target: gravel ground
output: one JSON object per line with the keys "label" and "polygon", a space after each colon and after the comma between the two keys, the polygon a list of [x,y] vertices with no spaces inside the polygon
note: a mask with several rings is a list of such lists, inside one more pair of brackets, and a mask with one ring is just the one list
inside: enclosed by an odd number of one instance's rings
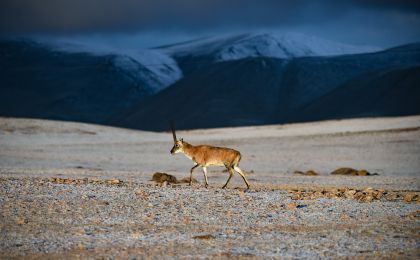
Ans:
{"label": "gravel ground", "polygon": [[231,256],[305,258],[368,256],[381,257],[391,255],[415,258],[418,251],[418,240],[420,205],[416,203],[377,201],[369,203],[362,203],[347,199],[292,200],[288,192],[283,190],[273,190],[245,191],[238,189],[203,188],[198,186],[190,187],[183,185],[161,187],[132,183],[124,185],[90,184],[55,184],[35,178],[11,178],[1,180],[1,247],[4,258],[30,255],[42,258],[48,256],[65,257],[134,257],[152,255],[156,256],[201,257]]}
{"label": "gravel ground", "polygon": [[[230,146],[241,151],[243,155],[242,168],[247,169],[252,188],[247,191],[240,177],[236,175],[228,189],[220,189],[228,176],[219,168],[210,168],[210,189],[205,189],[202,184],[157,186],[149,181],[155,171],[167,172],[179,178],[186,177],[191,164],[184,156],[169,156],[171,135],[167,134],[135,131],[91,125],[35,120],[0,119],[0,259],[89,258],[240,258],[419,258],[420,203],[418,198],[420,189],[420,117],[403,118],[348,120],[294,125],[188,131],[177,133],[188,141]],[[368,202],[354,198],[326,195],[322,191],[350,188],[369,191],[368,186],[386,194]],[[379,173],[379,176],[332,176],[328,174],[338,167],[353,167]],[[304,171],[310,169],[317,171],[320,176],[302,176],[291,174],[296,170]],[[308,193],[308,189],[315,192],[309,196],[296,197],[296,192]],[[197,170],[194,176],[202,183],[202,172]]]}

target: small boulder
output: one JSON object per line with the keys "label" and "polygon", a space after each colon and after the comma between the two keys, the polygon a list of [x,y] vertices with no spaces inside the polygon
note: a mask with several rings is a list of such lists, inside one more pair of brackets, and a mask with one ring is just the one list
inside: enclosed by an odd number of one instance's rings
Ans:
{"label": "small boulder", "polygon": [[409,202],[416,201],[416,200],[418,196],[416,193],[412,192],[413,193],[408,193],[404,195],[403,199],[405,200],[403,201]]}
{"label": "small boulder", "polygon": [[173,184],[178,183],[178,182],[175,176],[168,174],[159,172],[155,172],[157,173],[154,173],[151,181],[155,181],[157,183],[161,183],[161,184],[165,182],[167,183],[171,183]]}
{"label": "small boulder", "polygon": [[193,239],[199,239],[204,240],[215,239],[215,236],[214,236],[210,234],[202,234],[204,235],[199,235],[193,236]]}
{"label": "small boulder", "polygon": [[359,202],[372,202],[374,199],[374,197],[368,194],[363,196],[359,199]]}
{"label": "small boulder", "polygon": [[339,175],[356,176],[363,176],[378,175],[377,173],[373,173],[373,174],[363,169],[362,170],[358,170],[351,168],[347,168],[343,167],[345,168],[341,168],[334,170],[336,171],[331,172],[332,175]]}
{"label": "small boulder", "polygon": [[344,193],[344,195],[346,198],[353,199],[357,191],[353,189],[348,189],[350,190],[346,190]]}
{"label": "small boulder", "polygon": [[317,173],[316,172],[312,170],[309,170],[305,172],[299,171],[295,171],[294,174],[309,176],[315,176],[319,174]]}
{"label": "small boulder", "polygon": [[15,223],[18,225],[23,225],[27,223],[28,221],[25,219],[21,217],[17,217],[19,218],[16,218]]}
{"label": "small boulder", "polygon": [[297,207],[296,203],[292,203],[294,202],[286,204],[286,209],[291,210],[297,209],[295,208]]}
{"label": "small boulder", "polygon": [[371,175],[368,171],[364,170],[360,170],[358,171],[357,172],[357,176],[366,176]]}
{"label": "small boulder", "polygon": [[119,184],[121,181],[117,179],[110,179],[112,180],[107,180],[106,183],[112,185]]}

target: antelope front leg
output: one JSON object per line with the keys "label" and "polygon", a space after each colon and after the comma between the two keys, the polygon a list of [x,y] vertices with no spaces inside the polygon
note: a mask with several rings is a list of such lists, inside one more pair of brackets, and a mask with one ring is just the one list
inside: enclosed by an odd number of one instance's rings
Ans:
{"label": "antelope front leg", "polygon": [[231,167],[227,167],[229,174],[228,180],[227,181],[223,187],[222,188],[222,189],[226,188],[226,187],[230,181],[234,173],[232,168]]}
{"label": "antelope front leg", "polygon": [[192,183],[192,178],[193,170],[199,166],[200,165],[196,164],[191,168],[190,173],[190,180],[189,184],[191,187]]}

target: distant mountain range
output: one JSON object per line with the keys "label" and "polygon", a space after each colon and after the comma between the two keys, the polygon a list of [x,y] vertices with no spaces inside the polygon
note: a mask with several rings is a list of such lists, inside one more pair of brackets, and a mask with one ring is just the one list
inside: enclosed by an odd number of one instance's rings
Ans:
{"label": "distant mountain range", "polygon": [[390,116],[420,114],[420,44],[412,44],[386,50],[369,47],[356,47],[297,34],[273,35],[263,33],[209,38],[134,52],[94,52],[88,49],[51,46],[30,41],[0,41],[0,116],[34,117],[99,123],[146,130],[167,130],[169,120],[175,120],[179,129],[268,124],[341,118],[373,116]]}
{"label": "distant mountain range", "polygon": [[98,53],[78,48],[66,46],[57,47],[26,40],[2,40],[0,44],[0,115],[4,116],[44,118],[99,123],[104,123],[114,114],[122,111],[165,88],[180,78],[182,74],[175,61],[168,56],[152,50],[135,53],[130,56],[118,53],[102,52]]}

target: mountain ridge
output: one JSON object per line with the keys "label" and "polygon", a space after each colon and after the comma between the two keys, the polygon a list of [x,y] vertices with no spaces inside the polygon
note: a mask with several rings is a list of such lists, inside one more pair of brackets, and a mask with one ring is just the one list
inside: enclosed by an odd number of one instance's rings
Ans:
{"label": "mountain ridge", "polygon": [[[177,121],[177,127],[182,129],[250,125],[272,124],[302,120],[297,116],[290,116],[300,111],[304,107],[338,88],[342,88],[346,83],[366,73],[415,67],[420,65],[420,48],[412,49],[400,48],[365,54],[344,55],[331,57],[303,57],[292,59],[265,58],[261,57],[213,63],[186,74],[185,77],[167,89],[129,109],[110,123],[121,126],[146,130],[167,130],[167,121],[172,120]],[[415,109],[404,111],[407,115],[420,112]],[[418,95],[410,92],[406,94],[407,99],[411,94]],[[408,104],[401,103],[402,108]],[[380,82],[385,87],[386,82]]]}
{"label": "mountain ridge", "polygon": [[246,33],[224,36],[209,37],[167,46],[161,46],[160,49],[175,57],[196,56],[213,56],[214,61],[223,61],[234,60],[253,57],[290,58],[313,56],[328,56],[372,52],[382,50],[376,47],[348,45],[311,36],[295,33],[289,33],[277,34],[266,32],[260,32],[258,33]]}

